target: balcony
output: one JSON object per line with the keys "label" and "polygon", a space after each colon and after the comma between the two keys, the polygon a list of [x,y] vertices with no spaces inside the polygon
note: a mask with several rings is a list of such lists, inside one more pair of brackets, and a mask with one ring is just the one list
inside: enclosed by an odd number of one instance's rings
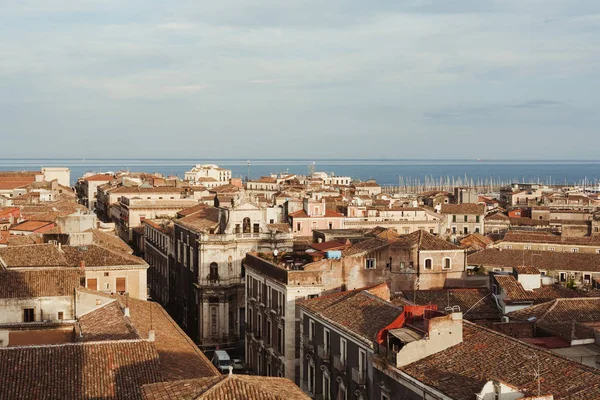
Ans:
{"label": "balcony", "polygon": [[330,348],[325,348],[325,346],[323,345],[318,345],[317,350],[318,357],[322,359],[325,362],[329,363],[330,361]]}
{"label": "balcony", "polygon": [[364,386],[366,383],[366,371],[360,370],[357,368],[352,368],[352,379],[356,384]]}
{"label": "balcony", "polygon": [[346,373],[347,368],[346,361],[342,359],[340,355],[335,355],[333,359],[333,362],[334,368],[338,371],[342,373]]}
{"label": "balcony", "polygon": [[198,283],[199,286],[212,286],[210,287],[219,286],[228,286],[242,284],[244,283],[244,279],[238,276],[228,277],[222,277],[219,275],[212,275],[208,274],[205,279],[200,279]]}
{"label": "balcony", "polygon": [[309,352],[314,353],[315,349],[314,342],[313,340],[309,339],[307,335],[304,335],[303,337],[303,341],[304,345]]}

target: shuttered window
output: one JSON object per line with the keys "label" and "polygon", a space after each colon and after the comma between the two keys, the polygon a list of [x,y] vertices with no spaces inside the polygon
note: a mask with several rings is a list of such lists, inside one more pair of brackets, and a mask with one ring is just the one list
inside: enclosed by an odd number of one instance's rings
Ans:
{"label": "shuttered window", "polygon": [[119,292],[125,292],[126,290],[125,278],[116,278],[116,291]]}
{"label": "shuttered window", "polygon": [[95,279],[88,279],[87,282],[87,288],[93,290],[97,290],[97,279],[93,278]]}

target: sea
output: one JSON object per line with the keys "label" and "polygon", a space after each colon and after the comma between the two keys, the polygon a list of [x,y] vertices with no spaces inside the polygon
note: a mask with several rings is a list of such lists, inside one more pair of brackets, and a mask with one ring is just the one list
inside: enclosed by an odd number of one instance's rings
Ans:
{"label": "sea", "polygon": [[215,164],[232,171],[233,177],[254,179],[271,174],[290,173],[307,175],[311,170],[363,180],[374,179],[383,186],[397,186],[407,184],[420,184],[443,181],[494,183],[527,182],[550,184],[584,184],[597,187],[600,180],[600,161],[591,160],[494,160],[442,159],[438,160],[412,159],[240,159],[193,159],[163,158],[159,159],[139,158],[99,158],[85,159],[63,158],[13,158],[0,160],[0,170],[10,171],[37,170],[43,167],[53,167],[57,166],[70,168],[72,184],[87,172],[113,172],[124,170],[175,175],[183,178],[185,172],[197,164]]}

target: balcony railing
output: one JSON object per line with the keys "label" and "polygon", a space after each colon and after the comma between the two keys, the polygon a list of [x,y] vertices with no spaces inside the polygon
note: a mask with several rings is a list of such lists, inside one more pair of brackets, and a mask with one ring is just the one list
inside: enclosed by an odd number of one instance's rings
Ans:
{"label": "balcony railing", "polygon": [[289,235],[285,234],[273,234],[264,232],[262,233],[239,233],[223,234],[201,235],[199,241],[200,243],[207,242],[226,242],[240,240],[262,240],[266,241],[275,240],[284,240],[289,239]]}
{"label": "balcony railing", "polygon": [[227,286],[237,284],[244,284],[244,278],[238,276],[228,277],[226,278],[219,275],[216,276],[212,275],[207,275],[205,279],[200,279],[198,283],[201,286]]}
{"label": "balcony railing", "polygon": [[308,335],[304,335],[303,338],[303,342],[308,351],[314,353],[315,349],[314,342],[312,339],[309,339]]}
{"label": "balcony railing", "polygon": [[339,371],[339,372],[346,373],[347,368],[346,361],[342,359],[340,355],[335,355],[333,359],[333,364],[335,369]]}
{"label": "balcony railing", "polygon": [[352,380],[359,385],[365,385],[366,381],[366,371],[362,370],[360,370],[357,368],[352,368]]}
{"label": "balcony railing", "polygon": [[319,345],[317,348],[317,353],[319,358],[320,358],[325,362],[330,362],[330,349],[325,347],[324,345]]}

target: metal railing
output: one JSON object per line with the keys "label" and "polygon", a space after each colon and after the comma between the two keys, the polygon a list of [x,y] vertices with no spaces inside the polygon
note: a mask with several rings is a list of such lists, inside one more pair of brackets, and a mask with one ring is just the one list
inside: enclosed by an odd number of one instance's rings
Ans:
{"label": "metal railing", "polygon": [[366,381],[366,371],[362,370],[360,370],[357,368],[352,368],[352,380],[359,385],[365,385]]}
{"label": "metal railing", "polygon": [[319,358],[326,362],[329,362],[330,358],[330,348],[327,348],[323,345],[318,345],[317,348],[317,353]]}
{"label": "metal railing", "polygon": [[347,360],[342,360],[341,355],[335,355],[333,358],[333,364],[334,368],[340,372],[346,373],[347,368],[346,361]]}

